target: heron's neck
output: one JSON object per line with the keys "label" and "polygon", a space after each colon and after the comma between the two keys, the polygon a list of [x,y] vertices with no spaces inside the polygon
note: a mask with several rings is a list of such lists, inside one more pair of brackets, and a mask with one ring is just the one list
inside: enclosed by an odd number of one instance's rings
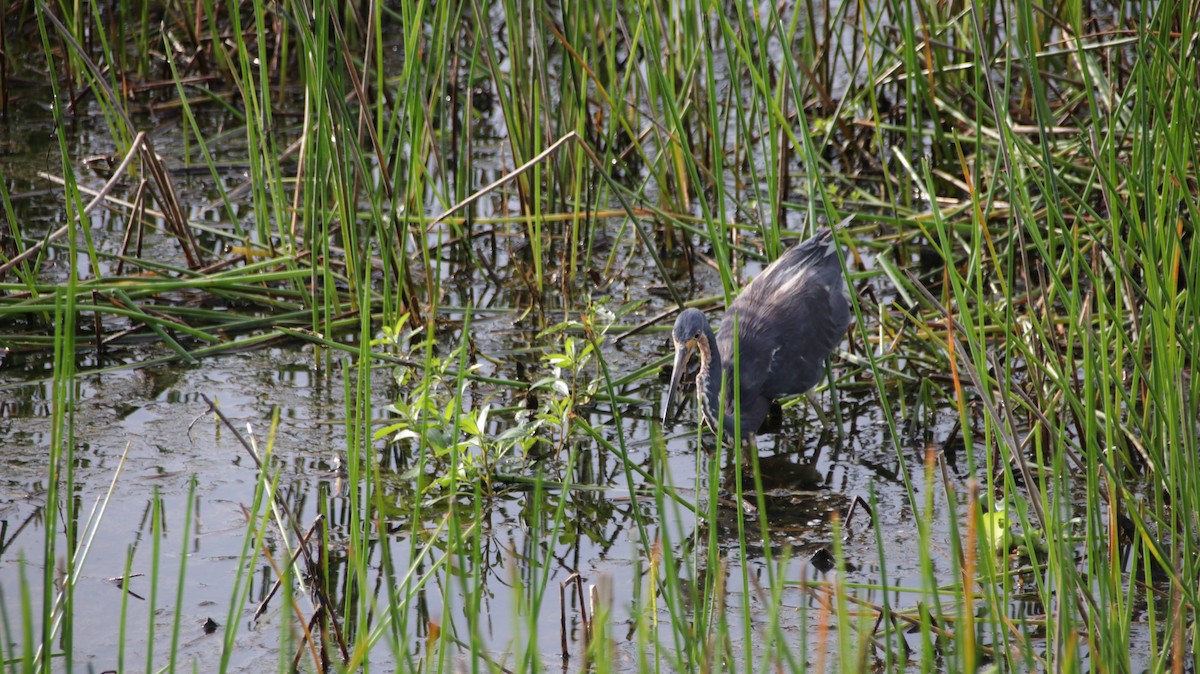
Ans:
{"label": "heron's neck", "polygon": [[[733,436],[735,427],[733,415],[725,413],[720,401],[722,380],[724,376],[723,363],[719,350],[716,346],[716,338],[710,327],[706,325],[704,338],[698,345],[702,365],[697,376],[697,394],[704,417],[714,431],[722,427],[724,435]],[[726,400],[732,400],[733,390],[726,390]]]}

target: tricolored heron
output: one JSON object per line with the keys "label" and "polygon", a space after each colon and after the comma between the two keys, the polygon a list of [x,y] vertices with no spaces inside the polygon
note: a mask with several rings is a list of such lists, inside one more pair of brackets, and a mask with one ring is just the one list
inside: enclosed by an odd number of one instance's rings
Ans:
{"label": "tricolored heron", "polygon": [[[844,336],[850,321],[849,301],[831,230],[823,227],[811,238],[793,247],[758,275],[730,305],[715,336],[704,313],[692,307],[679,314],[671,336],[675,349],[673,372],[663,417],[665,423],[682,376],[693,351],[699,352],[700,365],[696,380],[698,398],[706,421],[715,430],[721,427],[730,438],[735,433],[735,400],[740,402],[740,428],[743,438],[752,439],[769,413],[771,402],[785,395],[807,393],[820,379],[825,361]],[[734,379],[734,343],[736,321],[739,378]],[[712,376],[714,372],[724,373],[726,405],[722,411],[720,403],[722,376]]]}

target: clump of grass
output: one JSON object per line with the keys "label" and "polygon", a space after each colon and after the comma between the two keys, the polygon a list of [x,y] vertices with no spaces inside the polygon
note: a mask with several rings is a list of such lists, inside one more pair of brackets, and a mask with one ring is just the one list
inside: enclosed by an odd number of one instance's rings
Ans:
{"label": "clump of grass", "polygon": [[[230,603],[220,668],[229,668],[249,587],[247,560],[271,555],[268,534],[287,544],[288,559],[269,557],[284,591],[282,668],[358,668],[387,659],[403,670],[540,669],[559,562],[556,543],[601,536],[614,510],[622,514],[638,582],[627,590],[629,636],[613,627],[620,605],[570,600],[582,628],[561,633],[571,662],[593,670],[953,670],[1181,669],[1194,657],[1196,470],[1196,283],[1196,20],[1185,6],[1158,4],[1136,25],[1120,5],[1088,15],[1082,5],[886,3],[776,8],[735,1],[722,11],[582,2],[558,8],[507,0],[498,3],[335,6],[119,3],[114,8],[34,5],[5,36],[40,49],[51,88],[63,224],[43,233],[22,224],[23,197],[0,183],[6,235],[0,253],[0,318],[27,326],[0,346],[53,355],[54,433],[50,439],[40,596],[4,606],[3,663],[36,669],[56,642],[70,655],[77,516],[55,509],[73,490],[76,349],[93,349],[97,368],[131,366],[134,346],[153,339],[165,349],[138,364],[185,361],[286,340],[345,354],[346,517],[337,536],[281,508],[271,461],[261,463]],[[913,587],[895,585],[878,516],[872,532],[880,574],[863,583],[846,564],[848,542],[831,524],[833,570],[822,583],[787,578],[796,556],[773,528],[759,471],[733,483],[731,502],[756,508],[724,534],[710,517],[726,504],[717,459],[696,464],[696,486],[678,483],[658,427],[643,444],[627,436],[657,364],[619,362],[599,306],[633,322],[685,299],[684,275],[709,262],[728,302],[759,253],[774,258],[790,236],[850,210],[863,214],[843,235],[857,321],[829,381],[835,391],[871,397],[921,553]],[[489,354],[477,288],[466,277],[511,295],[512,326],[528,332],[531,376],[508,366],[526,354]],[[103,120],[115,168],[95,186],[68,142],[73,115]],[[523,548],[498,554],[492,519],[522,493]],[[219,223],[195,222],[179,167],[201,167]],[[152,588],[176,583],[172,648],[147,652],[147,669],[178,664],[179,577],[153,577]],[[143,131],[150,112],[175,109],[172,143]],[[122,223],[121,243],[97,235],[90,219],[103,206]],[[911,452],[910,427],[941,433],[942,452]],[[383,377],[399,391],[385,415],[371,385]],[[173,242],[173,260],[142,252],[148,236]],[[235,187],[223,163],[234,150],[248,177]],[[509,621],[508,643],[493,643],[488,621]],[[0,82],[6,93],[17,64],[6,48]],[[53,560],[71,559],[59,596]],[[305,606],[292,591],[306,582],[317,599]],[[327,515],[343,496],[325,494],[317,510]],[[239,137],[236,146],[210,124],[214,117]],[[798,594],[799,642],[788,622]],[[347,562],[328,559],[335,538]],[[505,608],[490,577],[504,578]]]}

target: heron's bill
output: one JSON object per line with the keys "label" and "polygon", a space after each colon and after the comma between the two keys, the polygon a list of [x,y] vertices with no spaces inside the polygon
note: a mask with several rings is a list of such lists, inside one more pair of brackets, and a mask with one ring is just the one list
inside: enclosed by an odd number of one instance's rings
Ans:
{"label": "heron's bill", "polygon": [[671,379],[665,404],[662,413],[662,418],[663,424],[667,424],[669,414],[673,405],[680,381],[685,371],[693,349],[693,344],[689,342],[686,344],[679,344],[676,346]]}

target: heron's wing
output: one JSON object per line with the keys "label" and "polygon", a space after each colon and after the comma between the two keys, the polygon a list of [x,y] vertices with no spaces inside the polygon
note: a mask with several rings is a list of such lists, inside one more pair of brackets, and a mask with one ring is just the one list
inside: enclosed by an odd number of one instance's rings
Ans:
{"label": "heron's wing", "polygon": [[[770,398],[765,396],[764,385],[770,377],[774,362],[778,357],[776,340],[771,339],[764,333],[761,318],[755,311],[737,311],[736,302],[734,308],[727,312],[721,324],[717,337],[717,346],[722,358],[723,375],[726,382],[726,413],[732,413],[735,408],[735,403],[740,401],[742,410],[741,421],[743,432],[752,433],[756,431],[769,411]],[[740,391],[735,394],[733,387],[735,367],[740,377]],[[734,345],[735,316],[737,349]]]}
{"label": "heron's wing", "polygon": [[742,296],[763,297],[788,296],[804,285],[812,271],[836,268],[840,280],[840,266],[837,259],[831,230],[823,226],[810,238],[792,247],[771,264],[744,289]]}
{"label": "heron's wing", "polygon": [[736,307],[723,320],[718,338],[718,347],[722,353],[724,369],[731,372],[733,367],[733,316],[737,316],[739,346],[737,354],[742,394],[758,393],[772,400],[784,395],[804,393],[819,381],[825,360],[834,350],[844,335],[849,323],[849,307],[841,288],[814,283],[806,286],[787,303],[773,299]]}
{"label": "heron's wing", "polygon": [[738,327],[740,384],[744,413],[749,398],[763,398],[766,402],[785,395],[803,393],[819,381],[825,360],[841,340],[849,324],[850,312],[841,270],[828,231],[823,232],[790,250],[752,282],[734,302],[721,323],[717,339],[725,370],[731,374],[733,366],[733,327],[735,315]]}

